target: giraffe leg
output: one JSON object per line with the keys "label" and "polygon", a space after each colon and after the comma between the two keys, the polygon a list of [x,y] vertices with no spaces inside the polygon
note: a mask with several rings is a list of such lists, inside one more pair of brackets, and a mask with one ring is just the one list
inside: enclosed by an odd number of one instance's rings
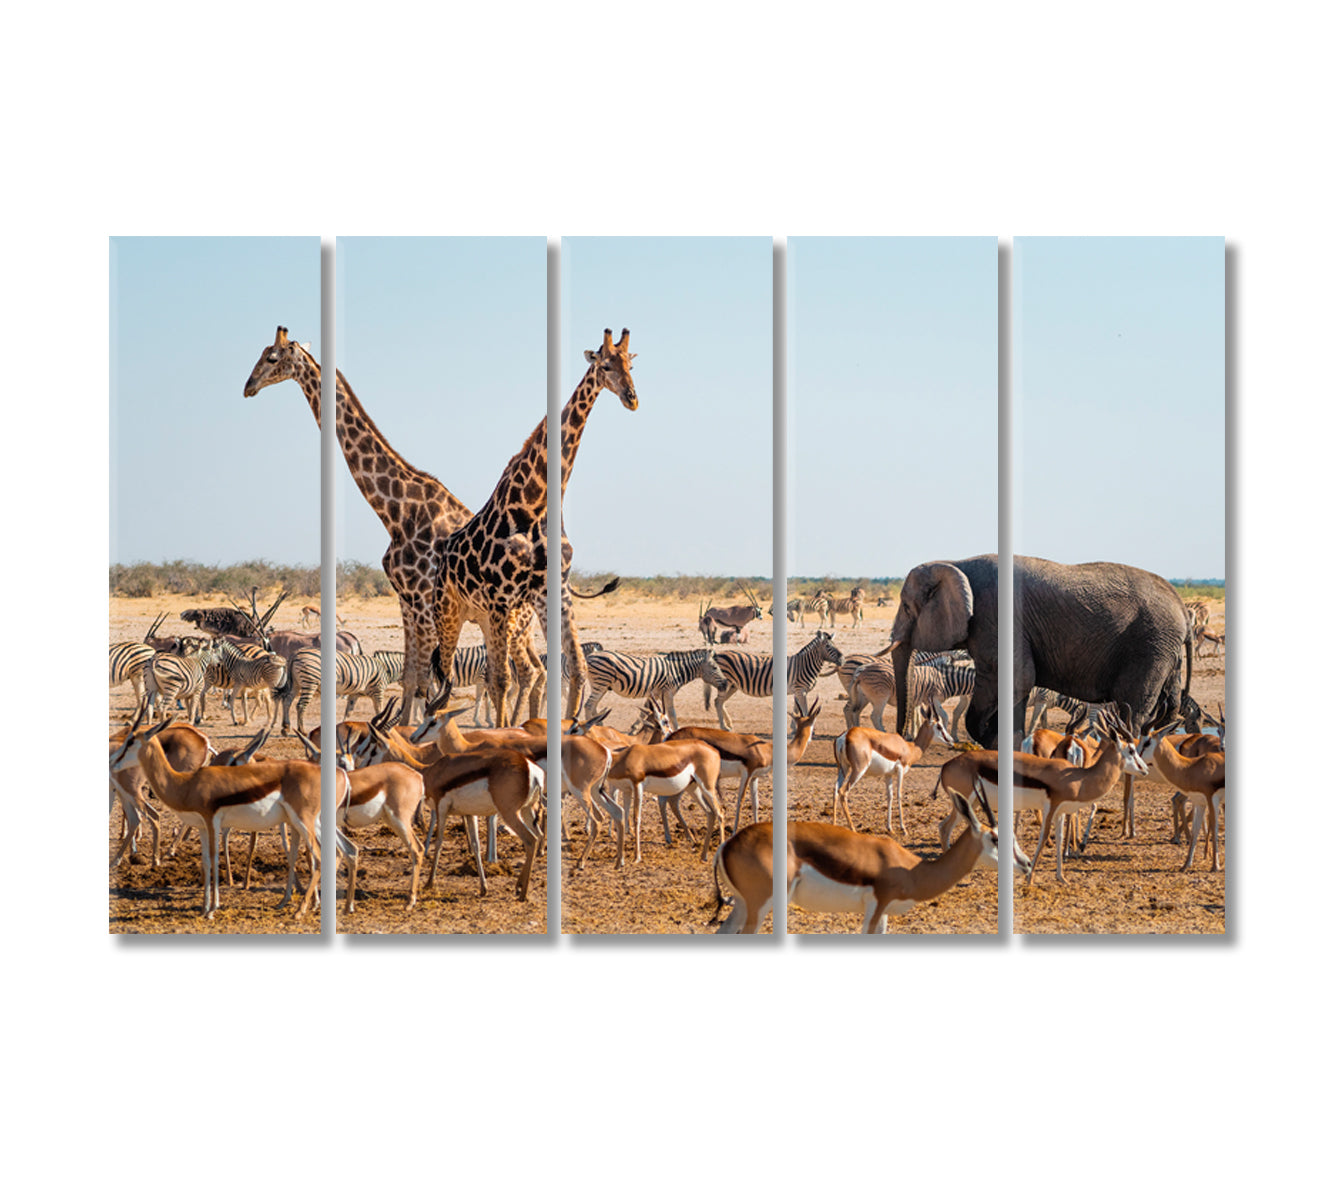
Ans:
{"label": "giraffe leg", "polygon": [[508,636],[509,654],[512,659],[518,684],[512,711],[511,724],[518,725],[523,719],[523,714],[535,689],[536,673],[532,663],[522,644],[527,633],[530,642],[531,615],[525,612],[515,614],[511,622]]}
{"label": "giraffe leg", "polygon": [[437,589],[434,614],[435,618],[435,636],[440,658],[440,665],[446,681],[453,684],[453,662],[463,618],[463,606],[453,589],[443,582]]}
{"label": "giraffe leg", "polygon": [[509,644],[507,620],[493,620],[485,631],[487,655],[487,683],[496,721],[503,724],[508,712],[506,702],[509,680]]}
{"label": "giraffe leg", "polygon": [[577,632],[573,620],[568,586],[562,585],[562,652],[570,663],[569,695],[567,699],[565,717],[577,718],[586,677],[586,668]]}
{"label": "giraffe leg", "polygon": [[411,724],[415,719],[414,711],[418,688],[419,644],[418,614],[401,591],[399,595],[401,621],[404,634],[404,661],[402,681],[403,708],[402,721]]}

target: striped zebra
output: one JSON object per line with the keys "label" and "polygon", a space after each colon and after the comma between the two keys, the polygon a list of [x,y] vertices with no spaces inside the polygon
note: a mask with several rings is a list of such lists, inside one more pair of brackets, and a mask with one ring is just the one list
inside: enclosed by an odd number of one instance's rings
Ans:
{"label": "striped zebra", "polygon": [[[914,719],[923,704],[931,705],[943,724],[951,725],[951,737],[957,740],[958,728],[971,701],[976,675],[973,664],[941,659],[921,662],[915,654],[910,671],[908,694],[908,710]],[[857,671],[848,689],[848,701],[843,711],[849,730],[859,724],[862,711],[868,703],[873,706],[872,721],[876,729],[884,732],[883,715],[886,706],[894,702],[896,690],[892,661],[876,658]],[[960,697],[952,718],[944,711],[944,702]],[[905,737],[911,737],[914,732],[911,720],[905,727]]]}
{"label": "striped zebra", "polygon": [[[349,697],[343,720],[349,719],[357,700],[362,696],[369,696],[377,713],[383,709],[386,685],[382,666],[372,657],[338,651],[335,660],[335,695]],[[294,699],[297,707],[296,728],[299,734],[304,733],[304,714],[309,701],[320,689],[321,650],[312,648],[299,650],[291,659],[287,684],[280,694],[283,705],[282,733],[289,733],[289,713]]]}
{"label": "striped zebra", "polygon": [[[808,602],[806,598],[799,596],[795,596],[788,599],[786,606],[786,618],[789,623],[797,623],[804,628],[805,622],[805,614],[808,608]],[[774,616],[774,605],[769,605],[768,615]]]}
{"label": "striped zebra", "polygon": [[378,650],[371,653],[370,657],[380,664],[383,673],[386,686],[397,684],[401,685],[405,666],[405,651]]}
{"label": "striped zebra", "polygon": [[109,649],[109,687],[114,688],[129,682],[134,694],[136,707],[142,702],[146,685],[144,675],[145,668],[156,652],[151,646],[139,641],[113,643]]}
{"label": "striped zebra", "polygon": [[1192,632],[1200,630],[1209,623],[1210,615],[1210,602],[1206,599],[1198,597],[1191,600],[1183,602]]}
{"label": "striped zebra", "polygon": [[599,651],[585,655],[590,691],[582,710],[586,717],[596,713],[605,694],[610,691],[632,700],[653,700],[667,713],[674,727],[678,722],[673,699],[681,687],[698,679],[703,681],[705,709],[711,705],[713,688],[721,689],[727,684],[714,662],[714,652],[707,647],[695,650],[672,651],[650,656],[639,656],[609,651]]}
{"label": "striped zebra", "polygon": [[831,597],[822,592],[818,592],[815,596],[805,601],[806,611],[814,613],[818,616],[818,629],[822,629],[828,620],[832,627],[832,619],[830,615]]}
{"label": "striped zebra", "polygon": [[1084,720],[1092,722],[1096,715],[1106,709],[1112,708],[1112,702],[1092,703],[1067,696],[1057,691],[1043,687],[1034,687],[1029,697],[1032,707],[1032,714],[1024,730],[1026,736],[1031,736],[1036,729],[1046,727],[1046,715],[1049,710],[1060,709],[1070,715],[1065,731],[1069,732]]}
{"label": "striped zebra", "polygon": [[[724,681],[716,699],[716,709],[721,727],[726,730],[733,728],[725,712],[725,702],[739,690],[756,697],[772,696],[774,663],[772,655],[733,651],[718,651],[715,656],[715,663]],[[787,660],[787,679],[789,696],[807,702],[809,693],[815,684],[825,663],[840,664],[843,656],[833,644],[830,633],[821,631]]]}
{"label": "striped zebra", "polygon": [[860,587],[854,587],[849,597],[843,598],[835,598],[826,594],[825,598],[828,608],[828,618],[831,629],[836,625],[835,616],[839,614],[851,615],[853,619],[852,629],[857,629],[863,622],[865,590]]}
{"label": "striped zebra", "polygon": [[[262,701],[267,715],[272,716],[271,696],[285,683],[287,664],[281,656],[258,647],[247,646],[220,639],[217,643],[215,657],[206,667],[204,691],[200,700],[200,717],[203,717],[207,692],[211,686],[227,692],[227,702],[233,724],[248,723],[248,701],[253,695],[258,702]],[[243,715],[239,722],[236,717],[235,703],[239,693]]]}
{"label": "striped zebra", "polygon": [[164,708],[173,701],[184,701],[188,722],[194,723],[202,719],[203,707],[203,696],[207,686],[206,670],[216,657],[216,648],[210,644],[191,654],[156,653],[143,668],[148,701],[147,721],[152,721],[159,702]]}

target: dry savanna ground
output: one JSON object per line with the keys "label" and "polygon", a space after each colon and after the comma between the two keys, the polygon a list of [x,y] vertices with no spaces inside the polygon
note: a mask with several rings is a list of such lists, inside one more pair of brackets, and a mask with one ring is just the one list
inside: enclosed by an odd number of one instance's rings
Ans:
{"label": "dry savanna ground", "polygon": [[[1122,841],[1120,786],[1098,812],[1088,851],[1065,862],[1065,884],[1055,882],[1053,847],[1047,846],[1034,884],[1014,883],[1016,933],[1222,933],[1225,871],[1209,872],[1207,857],[1198,851],[1192,871],[1180,872],[1186,848],[1170,844],[1169,787],[1137,783],[1137,837]],[[341,912],[347,873],[339,868],[339,933],[545,933],[547,858],[537,858],[526,902],[519,902],[513,890],[523,858],[520,841],[501,829],[498,864],[487,866],[489,894],[482,898],[460,821],[447,828],[435,888],[423,888],[417,909],[407,914],[408,858],[396,834],[384,827],[353,833],[362,853],[355,914]],[[616,868],[614,835],[605,828],[583,871],[572,871],[586,838],[575,804],[569,812],[570,843],[562,851],[561,931],[576,934],[709,934],[715,906],[711,851],[704,860],[677,829],[667,847],[656,803],[648,799],[641,827],[642,861],[635,863],[634,830],[629,830],[625,868]],[[312,933],[318,925],[276,911],[287,873],[277,835],[260,836],[251,890],[222,885],[222,909],[211,922],[199,919],[202,890],[197,843],[154,869],[146,844],[111,877],[111,927],[114,932]],[[695,603],[619,592],[576,608],[582,637],[628,653],[647,653],[700,646]],[[814,689],[824,705],[805,759],[791,771],[788,811],[793,820],[829,820],[835,774],[833,739],[844,730],[840,680],[831,674]],[[995,872],[979,868],[952,890],[889,922],[890,933],[995,934],[998,896]],[[932,798],[940,766],[952,752],[936,744],[906,777],[906,836],[895,828],[894,837],[923,858],[939,855],[938,823],[949,810],[943,797]],[[397,602],[383,598],[345,601],[339,612],[367,650],[402,648]],[[867,607],[865,623],[856,632],[840,617],[834,640],[845,653],[872,652],[887,646],[894,609]],[[111,640],[139,638],[165,602],[112,598]],[[862,831],[885,833],[884,789],[880,781],[864,781],[850,795],[854,820]],[[215,694],[202,727],[219,750],[240,745],[261,727],[259,717],[236,728]],[[771,701],[737,695],[727,705],[736,730],[770,736]],[[797,933],[854,933],[860,925],[854,916],[791,910],[788,929]],[[1213,711],[1224,695],[1224,658],[1207,656],[1196,664],[1193,694]],[[716,714],[703,708],[701,684],[691,683],[677,695],[680,723],[716,725]],[[628,730],[639,703],[608,695],[611,725]],[[748,650],[768,653],[772,646],[772,624],[753,622]],[[274,735],[264,751],[278,757],[302,757],[299,741]],[[112,726],[131,712],[128,686],[111,693]],[[803,627],[788,625],[790,651],[816,631],[814,617]],[[1020,843],[1032,854],[1038,828],[1028,816],[1019,825]],[[761,821],[772,816],[772,782],[759,784]],[[729,830],[736,817],[735,784],[722,785]],[[697,839],[703,835],[702,811],[688,802],[684,809]],[[172,610],[226,602],[219,597],[173,601]],[[109,825],[110,850],[119,843],[119,812]],[[164,846],[174,833],[175,819],[164,818]],[[291,628],[302,599],[278,623]],[[1223,625],[1223,605],[1214,602],[1212,624]],[[185,632],[189,627],[169,618],[164,630]],[[362,700],[355,716],[368,716],[369,703]],[[463,641],[477,640],[470,626]]]}

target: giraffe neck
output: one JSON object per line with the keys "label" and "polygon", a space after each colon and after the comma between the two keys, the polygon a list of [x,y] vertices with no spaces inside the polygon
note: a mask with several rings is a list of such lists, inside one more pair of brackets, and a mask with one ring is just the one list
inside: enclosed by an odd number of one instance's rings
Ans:
{"label": "giraffe neck", "polygon": [[590,367],[563,410],[561,420],[561,495],[563,499],[585,426],[601,388],[600,384],[595,381],[595,367]]}
{"label": "giraffe neck", "polygon": [[[522,511],[530,518],[527,523],[543,525],[548,496],[547,479],[547,420],[543,418],[518,453],[512,458],[493,491],[488,507],[513,513]],[[601,387],[594,379],[594,371],[591,367],[562,411],[562,470],[561,489],[562,499],[585,423]]]}
{"label": "giraffe neck", "polygon": [[[433,519],[445,516],[451,529],[463,524],[473,515],[438,479],[414,467],[399,455],[370,418],[341,373],[336,372],[337,436],[348,467],[360,491],[387,529],[392,531],[407,523],[406,514],[424,504],[431,505]],[[313,358],[306,354],[299,363],[294,375],[307,399],[317,423],[321,424],[321,369]]]}

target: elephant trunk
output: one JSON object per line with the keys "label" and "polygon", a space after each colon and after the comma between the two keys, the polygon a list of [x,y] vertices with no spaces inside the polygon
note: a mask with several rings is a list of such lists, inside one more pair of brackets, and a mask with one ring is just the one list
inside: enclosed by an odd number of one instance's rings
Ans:
{"label": "elephant trunk", "polygon": [[911,666],[912,648],[909,640],[905,639],[896,642],[892,650],[891,658],[893,666],[896,708],[896,731],[900,736],[904,735],[905,725],[908,713],[908,685]]}

